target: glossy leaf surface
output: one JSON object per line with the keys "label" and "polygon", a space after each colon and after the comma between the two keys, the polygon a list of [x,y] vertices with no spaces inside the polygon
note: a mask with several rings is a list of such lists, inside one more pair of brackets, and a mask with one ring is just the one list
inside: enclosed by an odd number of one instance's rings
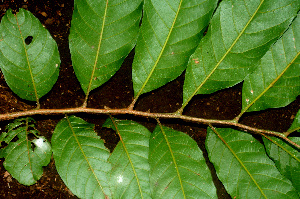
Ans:
{"label": "glossy leaf surface", "polygon": [[1,20],[0,29],[1,34],[0,43],[0,66],[6,82],[13,92],[23,99],[34,101],[36,101],[49,92],[55,83],[58,77],[59,71],[60,60],[57,45],[49,33],[34,15],[23,9],[19,9],[19,11],[16,15],[12,14],[12,10],[8,10],[5,15]]}
{"label": "glossy leaf surface", "polygon": [[169,1],[165,0],[145,0],[144,7],[143,19],[140,33],[135,51],[136,52],[133,64],[132,77],[133,81],[134,95],[136,96],[151,91],[164,85],[179,76],[185,68],[189,57],[194,51],[201,37],[201,31],[207,26],[213,11],[215,9],[217,1],[215,0],[200,0],[196,1],[174,0]]}
{"label": "glossy leaf surface", "polygon": [[[40,136],[37,137],[31,141],[29,139],[29,134],[34,134],[35,136],[39,133],[35,130],[29,129],[28,122],[26,126],[26,119],[18,119],[11,123],[10,122],[12,128],[7,129],[6,137],[2,140],[9,144],[4,148],[0,150],[0,157],[5,159],[3,165],[6,170],[20,183],[26,185],[32,185],[36,183],[42,176],[43,172],[43,166],[47,166],[49,163],[52,155],[51,146],[50,144],[44,137]],[[18,141],[11,141],[15,138]]]}
{"label": "glossy leaf surface", "polygon": [[244,79],[242,97],[242,111],[257,111],[264,110],[268,108],[276,108],[283,107],[295,100],[300,93],[300,17],[298,16],[289,28],[284,34],[270,49],[264,56],[255,71],[254,71]]}
{"label": "glossy leaf surface", "polygon": [[[283,141],[277,138],[273,137],[269,137],[265,138],[264,136],[263,142],[264,141],[267,153],[272,159],[275,162],[276,166],[281,173],[283,175],[290,180],[298,192],[299,195],[300,193],[300,155],[300,151],[291,146]],[[298,137],[290,137],[290,139],[294,142],[298,144],[300,144],[300,138]]]}
{"label": "glossy leaf surface", "polygon": [[103,127],[107,127],[111,128],[116,131],[116,132],[121,139],[111,155],[108,161],[112,164],[112,168],[109,181],[111,186],[111,190],[113,194],[113,198],[151,198],[150,193],[149,172],[150,168],[148,160],[149,148],[149,138],[151,133],[148,129],[141,125],[135,122],[127,120],[118,120],[113,118],[113,122],[110,118],[104,123]]}
{"label": "glossy leaf surface", "polygon": [[160,198],[164,199],[167,198],[217,198],[215,188],[213,184],[210,172],[205,162],[203,155],[196,142],[186,134],[163,126],[157,126],[151,136],[150,143],[150,151],[149,155],[150,169],[150,178],[152,197],[157,199]]}
{"label": "glossy leaf surface", "polygon": [[267,198],[278,199],[289,198],[291,199],[299,197],[291,182],[280,174],[275,165],[268,157],[262,144],[261,144],[249,134],[228,128],[222,128],[214,129],[208,128],[208,135],[206,141],[206,147],[208,152],[209,160],[213,163],[219,178],[232,198]]}
{"label": "glossy leaf surface", "polygon": [[64,182],[74,194],[81,198],[101,198],[110,197],[111,194],[109,189],[108,180],[108,173],[111,169],[111,165],[107,160],[109,156],[109,152],[107,148],[106,149],[103,142],[94,130],[94,125],[86,122],[80,118],[73,116],[67,116],[58,123],[54,131],[51,142],[53,149],[53,154],[57,171]]}
{"label": "glossy leaf surface", "polygon": [[72,18],[69,40],[70,40],[70,48],[74,70],[83,90],[87,94],[92,90],[100,86],[113,76],[120,67],[125,58],[135,45],[138,33],[140,21],[142,13],[142,0],[127,0],[123,1],[117,0],[75,0],[74,5],[74,10]]}
{"label": "glossy leaf surface", "polygon": [[190,58],[186,73],[184,86],[183,101],[183,106],[186,106],[193,96],[197,94],[207,94],[212,93],[221,89],[230,87],[242,81],[248,73],[252,71],[262,56],[266,53],[269,48],[287,28],[295,16],[299,8],[299,2],[294,0],[288,0],[284,1],[278,0],[250,0],[246,1],[234,0],[224,0],[219,5],[212,19],[207,33],[200,43],[195,52]]}

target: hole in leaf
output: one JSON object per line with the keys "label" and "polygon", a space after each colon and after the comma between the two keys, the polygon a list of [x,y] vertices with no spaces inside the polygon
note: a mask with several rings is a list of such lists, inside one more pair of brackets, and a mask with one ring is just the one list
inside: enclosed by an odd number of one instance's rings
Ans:
{"label": "hole in leaf", "polygon": [[1,143],[0,141],[1,148],[4,148],[9,145],[5,142],[3,140]]}
{"label": "hole in leaf", "polygon": [[33,150],[34,151],[36,147],[36,146],[32,141],[31,143],[31,147]]}
{"label": "hole in leaf", "polygon": [[36,138],[34,134],[30,133],[26,136],[28,136],[28,140],[32,141],[33,140]]}
{"label": "hole in leaf", "polygon": [[28,36],[25,40],[26,45],[29,45],[32,41],[33,37],[32,36]]}
{"label": "hole in leaf", "polygon": [[16,135],[11,141],[12,142],[17,142],[19,139]]}

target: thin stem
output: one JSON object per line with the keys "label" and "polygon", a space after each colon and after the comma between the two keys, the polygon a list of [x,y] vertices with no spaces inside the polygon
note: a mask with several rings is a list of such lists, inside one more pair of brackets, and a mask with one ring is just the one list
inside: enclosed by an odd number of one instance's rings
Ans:
{"label": "thin stem", "polygon": [[287,132],[282,133],[284,134],[284,136],[288,137],[292,132],[287,131]]}
{"label": "thin stem", "polygon": [[128,106],[128,110],[133,110],[136,102],[138,98],[138,97],[139,96],[135,97],[131,104]]}
{"label": "thin stem", "polygon": [[300,130],[300,127],[296,127],[298,128],[290,129],[286,132],[282,133],[287,137],[292,133]]}
{"label": "thin stem", "polygon": [[100,114],[107,114],[118,115],[127,114],[132,115],[152,118],[157,119],[155,118],[166,119],[179,119],[191,122],[206,124],[217,125],[233,126],[248,132],[252,132],[258,134],[263,134],[271,136],[275,136],[283,139],[296,147],[300,149],[300,145],[297,144],[288,139],[285,135],[281,133],[252,127],[236,122],[232,120],[221,120],[198,118],[184,115],[180,115],[171,113],[153,113],[133,110],[127,109],[106,109],[108,108],[100,109],[88,108],[80,107],[75,108],[57,109],[36,109],[25,111],[9,113],[0,114],[0,121],[14,119],[14,118],[31,116],[34,115],[48,115],[71,114],[79,113]]}

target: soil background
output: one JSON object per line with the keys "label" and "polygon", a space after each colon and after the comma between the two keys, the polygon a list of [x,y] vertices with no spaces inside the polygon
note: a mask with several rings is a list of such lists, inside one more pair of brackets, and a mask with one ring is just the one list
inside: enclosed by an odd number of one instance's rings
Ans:
{"label": "soil background", "polygon": [[[32,12],[48,30],[57,43],[61,57],[60,74],[59,78],[51,91],[40,100],[41,108],[66,108],[77,107],[82,105],[85,96],[73,71],[68,42],[69,31],[73,9],[73,1],[69,0],[24,0],[20,1],[14,0],[9,1],[0,0],[0,19],[4,14],[10,8],[16,11],[20,8],[26,9]],[[44,167],[44,175],[35,185],[29,186],[25,186],[20,184],[4,169],[3,164],[4,159],[0,159],[0,198],[20,198],[24,199],[29,198],[77,198],[67,188],[57,173],[53,159],[47,167]],[[241,107],[241,95],[242,83],[231,88],[220,91],[210,95],[203,95],[194,97],[190,104],[185,110],[184,114],[197,117],[215,119],[232,119],[239,114]],[[131,66],[134,54],[134,49],[125,60],[120,70],[105,84],[91,93],[87,107],[100,108],[106,106],[112,108],[126,108],[131,102],[133,98],[133,94],[131,78]],[[174,112],[181,106],[182,100],[182,87],[184,79],[184,73],[182,75],[162,88],[141,96],[135,107],[136,110],[155,112]],[[246,114],[241,118],[241,122],[250,126],[282,132],[288,129],[300,107],[300,100],[298,96],[296,101],[284,108],[278,109],[271,109],[264,111]],[[203,152],[204,156],[211,171],[217,190],[219,198],[231,198],[227,193],[222,184],[218,179],[214,169],[207,157],[207,153],[204,146],[206,131],[206,125],[189,123],[179,120],[162,120],[161,122],[165,125],[188,134],[196,141]],[[31,109],[35,109],[35,103],[23,100],[18,97],[10,90],[5,81],[1,72],[0,75],[0,114]],[[100,115],[76,114],[87,121],[96,125],[95,129],[98,134],[105,142],[107,147],[112,151],[119,140],[115,133],[111,130],[100,127],[108,116]],[[40,116],[32,116],[37,122],[36,126],[43,136],[50,140],[53,131],[58,121],[63,118],[63,115],[53,116]],[[118,116],[118,118],[131,119],[136,121],[144,125],[151,131],[155,128],[156,124],[154,120],[150,119],[132,116]],[[4,131],[5,127],[10,121],[2,121],[0,124],[0,132]]]}

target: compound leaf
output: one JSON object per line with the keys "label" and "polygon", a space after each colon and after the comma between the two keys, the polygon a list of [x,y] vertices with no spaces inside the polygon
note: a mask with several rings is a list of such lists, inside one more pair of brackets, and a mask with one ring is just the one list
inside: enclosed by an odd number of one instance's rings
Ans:
{"label": "compound leaf", "polygon": [[159,125],[155,129],[151,136],[150,143],[150,151],[149,155],[150,169],[150,181],[152,196],[154,198],[217,198],[215,188],[213,184],[210,172],[206,164],[201,151],[194,140],[184,133]]}
{"label": "compound leaf", "polygon": [[[300,193],[300,152],[298,148],[298,150],[293,147],[280,139],[273,137],[262,137],[265,139],[263,139],[265,146],[267,152],[270,158],[275,162],[276,166],[282,175],[283,175],[290,180],[298,192],[299,195]],[[298,137],[290,137],[289,139],[294,142],[298,144],[300,144],[300,138]]]}
{"label": "compound leaf", "polygon": [[92,90],[100,86],[113,76],[120,67],[123,61],[135,45],[139,29],[139,24],[142,13],[142,0],[75,0],[74,5],[74,10],[72,18],[69,40],[70,40],[70,48],[74,70],[83,90],[87,95]]}
{"label": "compound leaf", "polygon": [[64,182],[74,194],[81,198],[106,198],[111,196],[108,183],[108,173],[111,169],[111,165],[108,162],[109,152],[107,148],[105,148],[104,143],[94,131],[94,125],[86,122],[80,118],[73,116],[66,116],[66,118],[62,119],[57,125],[54,131],[51,142],[53,149],[53,154],[57,171]]}
{"label": "compound leaf", "polygon": [[0,29],[1,34],[0,47],[1,52],[0,55],[0,66],[6,82],[13,92],[23,99],[34,101],[37,101],[39,107],[39,98],[40,98],[49,92],[57,80],[59,72],[59,68],[60,60],[57,45],[49,33],[34,15],[21,8],[17,14],[12,14],[12,10],[10,8],[1,20]]}
{"label": "compound leaf", "polygon": [[289,198],[291,199],[299,197],[291,182],[280,174],[275,165],[268,157],[262,144],[260,143],[250,135],[240,131],[228,128],[212,128],[214,129],[208,128],[208,133],[206,141],[206,147],[208,152],[209,160],[213,163],[219,178],[232,198],[268,198],[277,199]]}
{"label": "compound leaf", "polygon": [[261,60],[260,65],[250,74],[246,77],[243,84],[242,101],[242,112],[258,111],[270,108],[276,108],[283,107],[295,100],[300,93],[300,16],[298,16],[289,28],[277,42],[270,49]]}
{"label": "compound leaf", "polygon": [[223,0],[218,7],[212,19],[207,33],[201,41],[195,52],[190,58],[185,77],[183,97],[183,109],[195,94],[207,94],[212,93],[221,89],[230,87],[240,82],[253,70],[257,63],[270,47],[287,28],[299,10],[299,1],[291,0],[282,1],[280,0],[250,0],[246,1],[234,0]]}
{"label": "compound leaf", "polygon": [[110,157],[109,161],[112,165],[112,169],[110,175],[110,181],[111,189],[113,194],[113,198],[151,198],[150,190],[149,175],[150,168],[148,160],[149,148],[149,138],[151,133],[148,129],[141,125],[135,122],[127,120],[118,120],[113,118],[108,120],[104,123],[103,127],[107,127],[111,128],[116,131],[120,138],[120,141],[117,145]]}
{"label": "compound leaf", "polygon": [[149,92],[164,85],[179,76],[186,67],[186,65],[188,58],[194,51],[201,37],[201,33],[208,24],[211,17],[212,13],[216,6],[217,0],[211,0],[210,1],[204,0],[192,1],[176,0],[145,0],[144,7],[144,12],[140,34],[138,39],[134,57],[132,74],[134,93],[136,97],[144,93]]}
{"label": "compound leaf", "polygon": [[[11,126],[14,126],[16,128],[11,128],[7,131],[6,136],[3,141],[5,141],[8,145],[0,151],[0,157],[5,159],[3,165],[6,170],[20,183],[26,185],[33,185],[42,177],[43,171],[42,167],[48,165],[50,161],[52,153],[50,144],[43,136],[39,136],[31,141],[29,139],[29,134],[38,134],[38,132],[29,128],[28,122],[29,118],[23,118],[14,121]],[[11,141],[15,138],[18,141]],[[14,125],[14,123],[18,124],[19,125]],[[19,122],[22,120],[20,124]],[[34,146],[34,148],[31,147]]]}

